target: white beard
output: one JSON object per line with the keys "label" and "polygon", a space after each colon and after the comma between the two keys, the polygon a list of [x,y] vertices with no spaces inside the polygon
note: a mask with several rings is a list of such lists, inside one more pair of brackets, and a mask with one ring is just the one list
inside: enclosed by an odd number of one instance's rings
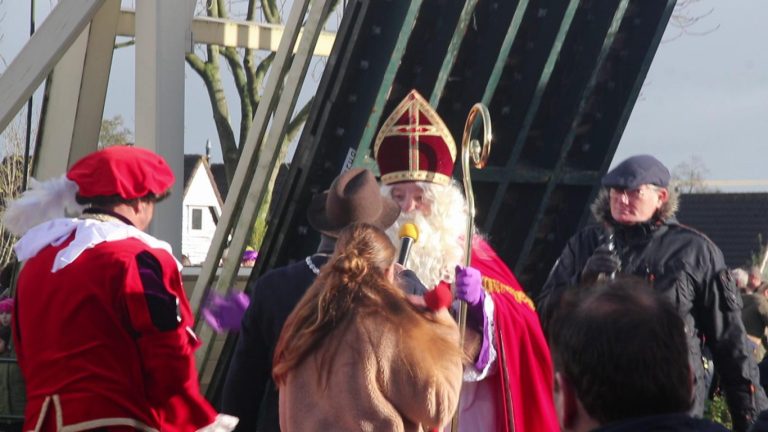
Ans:
{"label": "white beard", "polygon": [[399,231],[402,225],[409,222],[415,224],[418,230],[418,239],[412,246],[406,267],[414,271],[423,284],[430,290],[434,288],[442,281],[453,283],[456,265],[463,264],[463,251],[467,220],[466,203],[459,189],[454,185],[444,186],[425,183],[420,183],[431,203],[431,214],[427,217],[419,211],[401,214],[396,222],[386,232],[395,245],[400,245]]}

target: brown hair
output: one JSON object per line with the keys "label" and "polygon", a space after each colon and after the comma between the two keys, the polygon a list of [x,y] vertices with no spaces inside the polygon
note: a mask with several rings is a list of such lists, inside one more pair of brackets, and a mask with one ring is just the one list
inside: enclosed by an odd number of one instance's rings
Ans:
{"label": "brown hair", "polygon": [[436,321],[432,314],[418,309],[410,303],[403,291],[387,279],[386,273],[394,261],[395,248],[384,232],[375,226],[365,223],[356,223],[341,231],[333,255],[288,318],[276,346],[273,362],[273,377],[278,386],[283,384],[287,375],[311,355],[318,351],[320,370],[330,373],[329,365],[338,349],[338,338],[332,338],[334,333],[343,331],[359,317],[372,318],[382,318],[391,331],[398,334],[401,345],[397,351],[404,362],[416,370],[427,373],[442,356],[461,355],[457,342],[435,330]]}
{"label": "brown hair", "polygon": [[555,371],[561,373],[572,385],[580,402],[589,415],[602,424],[629,418],[689,411],[692,400],[692,386],[684,322],[674,307],[651,288],[646,281],[635,277],[626,277],[611,281],[570,288],[564,293],[555,316],[549,328],[549,341]]}
{"label": "brown hair", "polygon": [[141,201],[157,203],[164,200],[170,195],[170,191],[168,191],[158,196],[153,193],[149,193],[143,197],[132,199],[127,199],[123,198],[119,195],[84,197],[79,194],[76,195],[75,199],[78,204],[96,208],[109,209],[120,204],[127,204],[132,205],[137,202]]}

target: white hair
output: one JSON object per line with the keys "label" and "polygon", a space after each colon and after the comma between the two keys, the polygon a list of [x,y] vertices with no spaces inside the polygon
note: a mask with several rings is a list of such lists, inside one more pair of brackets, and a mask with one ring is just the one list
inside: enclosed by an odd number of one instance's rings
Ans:
{"label": "white hair", "polygon": [[735,282],[737,287],[742,288],[746,287],[748,283],[748,279],[749,275],[748,275],[747,271],[741,268],[735,268],[730,270],[731,275]]}
{"label": "white hair", "polygon": [[[417,210],[401,214],[397,220],[386,232],[396,245],[400,243],[399,232],[402,225],[409,222],[414,223],[419,231],[418,240],[412,247],[407,265],[409,269],[413,270],[428,289],[432,289],[442,281],[453,282],[456,265],[464,263],[464,241],[466,234],[468,216],[466,200],[457,184],[453,181],[446,186],[427,182],[413,182],[423,190],[425,202],[430,205],[430,215],[425,215]],[[385,184],[382,188],[382,194],[390,198],[392,186]]]}

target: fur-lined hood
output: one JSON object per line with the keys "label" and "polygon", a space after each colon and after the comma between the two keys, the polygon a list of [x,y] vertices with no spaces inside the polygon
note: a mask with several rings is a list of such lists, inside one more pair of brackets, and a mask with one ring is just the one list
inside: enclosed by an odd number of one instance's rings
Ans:
{"label": "fur-lined hood", "polygon": [[[615,225],[616,223],[611,215],[610,208],[610,204],[609,189],[604,187],[599,192],[596,198],[590,206],[592,213],[597,222]],[[669,196],[667,202],[663,204],[653,217],[654,221],[666,222],[674,217],[679,207],[679,193],[672,188],[668,188],[668,194]]]}

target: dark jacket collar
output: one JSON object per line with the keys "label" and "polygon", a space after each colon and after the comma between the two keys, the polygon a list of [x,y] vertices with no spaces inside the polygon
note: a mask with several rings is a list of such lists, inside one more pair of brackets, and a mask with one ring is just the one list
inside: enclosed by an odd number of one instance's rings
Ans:
{"label": "dark jacket collar", "polygon": [[652,238],[662,234],[667,230],[669,225],[677,224],[676,218],[672,217],[664,221],[658,219],[654,219],[648,222],[631,225],[624,225],[613,222],[609,224],[617,241],[624,244],[629,245],[640,242],[644,242],[648,241]]}

